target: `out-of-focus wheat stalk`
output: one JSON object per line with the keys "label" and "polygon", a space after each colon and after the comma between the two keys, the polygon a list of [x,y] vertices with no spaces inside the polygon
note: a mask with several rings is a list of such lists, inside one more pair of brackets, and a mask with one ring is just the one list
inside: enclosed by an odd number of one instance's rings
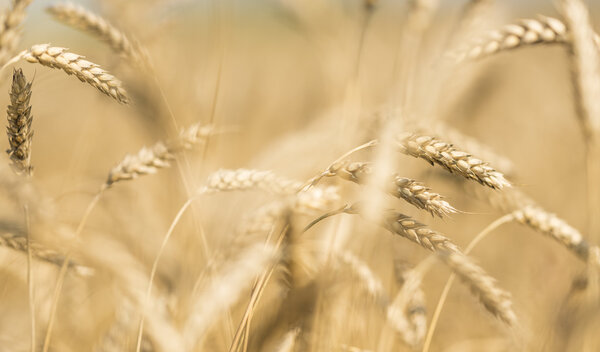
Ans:
{"label": "out-of-focus wheat stalk", "polygon": [[32,125],[33,117],[31,113],[31,107],[30,103],[31,93],[31,82],[27,82],[21,68],[13,71],[13,77],[10,95],[11,104],[7,108],[8,121],[7,132],[10,147],[7,151],[16,172],[22,174],[31,175],[32,171],[31,160],[31,146],[33,134]]}
{"label": "out-of-focus wheat stalk", "polygon": [[572,35],[570,48],[571,58],[572,80],[574,89],[576,110],[586,143],[586,158],[588,213],[588,230],[593,240],[597,241],[600,237],[600,219],[597,215],[600,211],[600,188],[597,183],[600,178],[600,102],[598,98],[600,94],[600,52],[595,33],[590,20],[588,10],[582,0],[561,0],[561,9],[565,17],[568,28]]}

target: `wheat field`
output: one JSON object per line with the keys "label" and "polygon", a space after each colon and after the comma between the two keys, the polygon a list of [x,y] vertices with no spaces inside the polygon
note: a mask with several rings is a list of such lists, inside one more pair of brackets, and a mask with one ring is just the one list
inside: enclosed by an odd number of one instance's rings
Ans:
{"label": "wheat field", "polygon": [[136,351],[373,351],[600,351],[600,304],[600,6],[593,1],[571,0],[520,2],[412,0],[263,0],[259,1],[117,0],[69,2],[14,0],[3,2],[0,24],[0,82],[5,88],[0,103],[6,105],[6,136],[0,170],[0,351]]}

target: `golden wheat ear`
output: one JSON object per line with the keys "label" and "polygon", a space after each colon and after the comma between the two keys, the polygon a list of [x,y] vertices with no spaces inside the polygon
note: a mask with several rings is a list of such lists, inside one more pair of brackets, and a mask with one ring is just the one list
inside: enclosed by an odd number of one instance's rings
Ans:
{"label": "golden wheat ear", "polygon": [[73,75],[81,81],[89,84],[97,89],[104,94],[114,99],[120,103],[127,104],[129,100],[120,80],[119,80],[104,70],[98,65],[92,62],[85,60],[83,56],[69,52],[66,48],[58,47],[53,47],[48,44],[38,44],[33,46],[27,51],[23,52],[20,57],[31,63],[38,63],[44,66],[62,70],[69,75]]}
{"label": "golden wheat ear", "polygon": [[48,7],[45,10],[57,20],[69,26],[87,33],[106,43],[112,48],[114,52],[130,60],[134,64],[138,64],[142,67],[147,68],[151,67],[146,53],[137,42],[129,38],[125,33],[114,26],[108,21],[99,15],[91,12],[79,5],[68,2],[60,4],[56,4]]}
{"label": "golden wheat ear", "polygon": [[488,163],[477,158],[465,151],[459,150],[451,144],[441,140],[435,137],[422,134],[403,134],[397,139],[399,150],[403,153],[426,161],[432,165],[436,164],[443,167],[447,171],[475,181],[491,188],[499,190],[511,186],[502,173],[491,167]]}
{"label": "golden wheat ear", "polygon": [[160,169],[170,167],[170,161],[176,157],[174,155],[185,150],[189,150],[195,145],[204,142],[208,136],[215,133],[213,126],[203,126],[199,124],[195,124],[181,131],[177,139],[172,141],[164,142],[160,141],[148,148],[144,147],[137,153],[128,155],[116,166],[110,171],[104,187],[108,187],[120,181],[131,180],[143,175],[154,174]]}
{"label": "golden wheat ear", "polygon": [[19,32],[20,26],[25,18],[27,6],[34,0],[12,0],[12,8],[4,12],[0,20],[0,66],[2,66],[8,62],[14,54],[15,48],[17,45],[21,36]]}
{"label": "golden wheat ear", "polygon": [[31,113],[31,107],[30,103],[32,83],[27,81],[21,69],[14,69],[10,95],[10,104],[7,109],[7,132],[9,144],[9,148],[7,152],[12,162],[13,169],[19,174],[31,175],[33,169],[30,162],[31,154],[31,146],[33,134],[32,125],[33,117]]}

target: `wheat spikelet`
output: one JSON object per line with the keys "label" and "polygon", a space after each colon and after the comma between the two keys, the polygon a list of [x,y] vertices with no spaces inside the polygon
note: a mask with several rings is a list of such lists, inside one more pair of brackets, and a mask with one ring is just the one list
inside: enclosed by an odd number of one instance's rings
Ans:
{"label": "wheat spikelet", "polygon": [[226,170],[222,169],[212,174],[208,178],[207,185],[200,189],[200,193],[204,193],[228,191],[255,189],[260,189],[274,194],[283,195],[292,195],[299,191],[302,187],[302,183],[290,180],[277,176],[273,172],[260,170],[248,169]]}
{"label": "wheat spikelet", "polygon": [[[402,177],[398,175],[393,175],[392,180],[384,187],[387,192],[398,198],[402,198],[410,204],[416,207],[427,211],[436,216],[443,217],[449,214],[456,212],[456,209],[443,199],[441,195],[429,191],[431,189],[412,179]],[[353,162],[355,163],[343,164],[344,166],[335,167],[328,170],[330,173],[338,175],[343,178],[359,184],[366,184],[368,181],[368,177],[372,175],[371,163],[361,162]]]}
{"label": "wheat spikelet", "polygon": [[402,282],[402,286],[393,301],[388,307],[386,313],[388,321],[406,344],[416,349],[422,344],[427,328],[427,321],[425,301],[425,296],[421,286],[422,276],[420,272],[408,269],[398,274]]}
{"label": "wheat spikelet", "polygon": [[509,293],[499,288],[496,284],[496,280],[487,274],[482,268],[477,265],[468,257],[460,253],[452,252],[440,252],[441,258],[465,284],[469,285],[473,293],[478,296],[480,300],[487,310],[505,322],[509,325],[514,325],[517,321],[516,316],[512,309],[512,301]]}
{"label": "wheat spikelet", "polygon": [[510,183],[504,178],[504,175],[488,165],[488,163],[474,157],[466,152],[458,150],[451,144],[442,141],[434,137],[417,134],[411,134],[406,136],[401,136],[398,141],[400,151],[408,155],[425,160],[432,165],[437,164],[443,167],[451,173],[455,173],[464,177],[478,182],[494,189],[501,189],[505,187],[510,187]]}
{"label": "wheat spikelet", "polygon": [[24,52],[22,57],[27,61],[31,63],[38,63],[44,66],[60,69],[70,75],[74,75],[81,81],[89,84],[108,96],[113,98],[119,102],[124,104],[128,103],[127,94],[120,81],[105,71],[98,65],[84,59],[84,57],[74,53],[68,52],[66,48],[58,47],[53,47],[48,44],[38,44],[31,47],[29,51]]}
{"label": "wheat spikelet", "polygon": [[527,45],[533,45],[563,43],[567,42],[568,38],[567,28],[560,20],[550,17],[542,16],[538,16],[538,19],[524,19],[520,20],[516,23],[506,25],[500,29],[490,32],[484,40],[465,49],[460,50],[453,55],[457,61],[472,60],[479,59],[500,52],[515,49]]}
{"label": "wheat spikelet", "polygon": [[0,21],[0,66],[2,66],[8,62],[11,57],[19,39],[19,34],[18,30],[25,17],[26,9],[33,0],[12,0],[12,8],[4,12]]}
{"label": "wheat spikelet", "polygon": [[7,152],[12,162],[13,168],[20,174],[24,174],[31,175],[32,169],[30,161],[31,153],[31,145],[33,133],[31,126],[33,118],[31,114],[31,107],[30,103],[31,93],[31,83],[27,81],[21,69],[16,69],[13,73],[13,79],[10,94],[10,98],[11,102],[7,109],[8,122],[7,133],[10,147]]}
{"label": "wheat spikelet", "polygon": [[199,124],[195,124],[181,132],[177,140],[170,142],[158,142],[153,146],[149,148],[144,147],[136,154],[129,154],[116,166],[110,171],[105,186],[110,186],[117,182],[134,179],[140,176],[157,173],[158,169],[165,168],[170,166],[170,161],[174,159],[174,154],[187,149],[191,149],[194,145],[204,141],[211,133],[213,129]]}
{"label": "wheat spikelet", "polygon": [[528,206],[513,213],[517,221],[537,231],[549,236],[562,244],[584,261],[588,260],[590,246],[584,239],[580,232],[553,214],[551,214],[540,208],[535,206]]}
{"label": "wheat spikelet", "polygon": [[59,21],[77,29],[87,32],[110,45],[115,52],[124,56],[136,63],[140,64],[146,67],[149,65],[147,56],[136,42],[131,40],[120,30],[115,27],[102,17],[91,12],[79,5],[68,2],[67,3],[57,4],[50,6],[46,10]]}

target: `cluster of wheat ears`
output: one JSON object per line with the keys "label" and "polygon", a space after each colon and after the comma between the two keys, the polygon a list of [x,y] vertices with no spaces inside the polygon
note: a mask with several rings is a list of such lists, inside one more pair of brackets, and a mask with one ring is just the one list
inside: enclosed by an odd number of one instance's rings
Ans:
{"label": "cluster of wheat ears", "polygon": [[[223,61],[229,53],[221,47],[217,81],[210,116],[195,117],[197,122],[184,128],[161,82],[160,53],[88,9],[69,3],[51,5],[46,12],[56,20],[106,43],[127,68],[124,81],[82,55],[52,44],[36,44],[20,52],[19,43],[31,0],[14,0],[0,19],[0,66],[10,87],[7,114],[8,158],[0,169],[0,184],[8,203],[2,205],[0,235],[1,255],[17,254],[26,260],[25,271],[12,268],[14,279],[2,279],[0,306],[13,304],[1,293],[10,288],[23,291],[15,312],[0,319],[18,321],[19,330],[0,331],[0,351],[349,351],[444,350],[450,347],[451,328],[463,331],[484,324],[487,339],[463,345],[452,350],[598,350],[600,340],[596,333],[600,311],[600,129],[600,37],[594,30],[583,0],[561,0],[558,5],[560,16],[522,19],[483,34],[481,21],[493,2],[471,0],[462,8],[437,55],[430,55],[424,43],[433,29],[438,1],[408,0],[396,38],[397,45],[389,94],[383,108],[370,109],[361,99],[361,63],[375,19],[386,3],[376,1],[352,2],[351,22],[358,23],[357,50],[344,56],[350,64],[336,112],[305,127],[297,126],[261,153],[267,154],[231,169],[224,169],[209,142],[240,138],[254,131],[214,118]],[[585,200],[578,202],[589,223],[582,232],[526,195],[517,181],[526,170],[443,121],[442,99],[454,76],[500,53],[535,46],[557,46],[565,49],[572,86],[565,100],[574,107],[583,150],[568,150],[584,159],[577,173],[585,176]],[[24,75],[25,62],[59,70],[102,92],[100,106],[119,105],[132,115],[153,113],[156,120],[147,124],[148,135],[163,136],[158,142],[126,156],[112,168],[101,159],[95,163],[108,171],[104,182],[86,190],[86,205],[73,208],[79,223],[58,222],[59,197],[46,197],[33,171],[53,164],[33,165],[37,135],[51,132],[33,128],[45,105],[37,103],[36,80]],[[580,297],[563,318],[554,338],[537,336],[527,310],[513,308],[513,295],[491,273],[471,253],[477,245],[483,247],[501,225],[515,222],[554,241],[581,261],[568,298]],[[103,205],[138,194],[154,195],[153,188],[168,189],[168,202],[185,198],[170,211],[130,215],[127,223],[153,223],[153,217],[167,217],[169,225],[153,236],[139,231],[127,241],[111,235],[122,214],[98,215]],[[466,229],[472,215],[425,183],[407,176],[425,168],[433,180],[448,173],[452,176],[437,183],[490,204],[500,217],[471,238],[463,249],[452,233],[444,233],[425,223],[427,217]],[[318,37],[319,25],[308,20],[301,8],[315,4],[287,1],[295,26],[311,40]],[[284,174],[261,167],[271,154],[288,151],[286,144],[300,153],[271,168],[288,171]],[[183,189],[137,181],[173,167],[169,180],[184,184]],[[455,298],[446,305],[455,276],[471,293],[473,301]],[[447,267],[441,283],[433,288],[426,275],[439,267]],[[436,81],[425,94],[418,92],[429,70],[435,71]],[[195,165],[205,177],[191,180],[185,174]],[[475,318],[457,314],[466,307],[475,306]],[[133,214],[148,207],[141,204],[122,211]],[[498,256],[511,261],[511,249],[503,248]],[[455,307],[452,315],[440,316],[445,305]],[[444,321],[446,333],[437,338],[436,329]],[[63,76],[38,68],[38,75]],[[228,30],[223,23],[214,27],[222,34]],[[472,86],[478,75],[463,78]],[[534,290],[536,296],[545,296],[544,287]],[[68,103],[74,93],[60,92]],[[539,275],[522,267],[523,275]],[[573,187],[567,181],[554,189]],[[552,270],[542,274],[552,281]],[[48,172],[69,172],[63,168]]]}

